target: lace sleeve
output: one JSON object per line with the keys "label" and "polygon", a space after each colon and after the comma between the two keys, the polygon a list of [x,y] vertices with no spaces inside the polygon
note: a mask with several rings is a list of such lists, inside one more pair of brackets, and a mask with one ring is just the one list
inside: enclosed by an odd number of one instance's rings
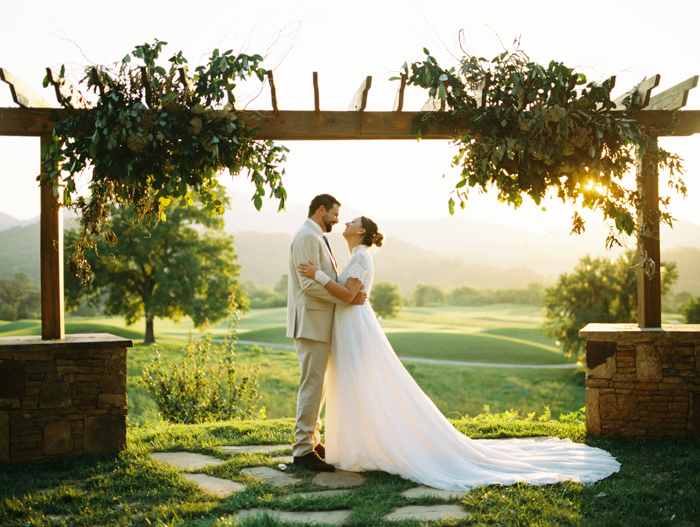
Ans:
{"label": "lace sleeve", "polygon": [[348,270],[347,278],[355,278],[362,282],[369,271],[370,263],[368,259],[364,254],[358,254],[354,256],[349,264],[350,266]]}

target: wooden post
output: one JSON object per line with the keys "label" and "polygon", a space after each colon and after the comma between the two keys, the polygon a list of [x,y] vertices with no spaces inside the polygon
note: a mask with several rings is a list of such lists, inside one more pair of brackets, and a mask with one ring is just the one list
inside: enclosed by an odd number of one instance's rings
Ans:
{"label": "wooden post", "polygon": [[[659,232],[659,223],[660,213],[659,209],[658,168],[656,156],[658,148],[658,141],[655,136],[649,138],[649,143],[644,157],[637,153],[637,186],[641,201],[638,211],[638,219],[640,234],[638,241],[638,323],[640,328],[661,328],[661,322],[660,241]],[[645,274],[643,260],[645,255],[654,261],[654,273],[651,279]]]}
{"label": "wooden post", "polygon": [[[41,292],[42,340],[65,339],[64,313],[64,276],[63,253],[63,225],[59,199],[54,193],[51,183],[41,183],[40,251],[41,263]],[[52,139],[47,136],[41,136],[42,152],[45,148],[44,144]],[[47,169],[42,158],[41,163],[42,176],[46,174]]]}

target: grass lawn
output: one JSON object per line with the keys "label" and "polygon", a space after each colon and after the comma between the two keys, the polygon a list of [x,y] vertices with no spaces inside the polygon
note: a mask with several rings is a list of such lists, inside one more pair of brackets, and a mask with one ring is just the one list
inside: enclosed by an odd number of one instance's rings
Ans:
{"label": "grass lawn", "polygon": [[[397,318],[382,321],[383,327],[399,356],[478,362],[534,364],[554,364],[568,361],[553,343],[538,333],[541,318],[534,307],[505,305],[480,308],[405,308]],[[582,375],[572,370],[544,370],[492,368],[406,363],[407,367],[422,388],[445,414],[452,416],[478,415],[487,404],[495,413],[514,408],[522,412],[542,413],[548,404],[554,416],[578,410],[585,405]],[[265,347],[260,354],[251,353],[251,347],[238,344],[237,360],[240,365],[260,363],[259,383],[267,416],[271,418],[295,416],[299,371],[295,351]],[[143,336],[141,322],[127,328],[120,318],[87,318],[67,317],[66,333],[107,332],[133,339],[136,346],[128,351],[128,373],[127,382],[129,417],[132,424],[157,422],[157,408],[144,389],[136,381],[153,353],[152,347],[139,342]],[[240,340],[293,344],[292,340],[285,337],[286,308],[252,310],[241,319],[239,335]],[[162,339],[185,339],[192,328],[192,323],[184,320],[179,323],[158,319],[155,326],[157,336]],[[0,325],[0,336],[40,334],[40,321],[24,320]],[[179,362],[184,342],[160,342],[164,359]],[[213,336],[225,336],[225,327],[222,322],[212,329]]]}
{"label": "grass lawn", "polygon": [[[109,525],[232,526],[231,515],[240,509],[262,507],[294,511],[352,509],[347,526],[414,527],[418,522],[388,523],[382,517],[395,508],[411,504],[429,505],[443,503],[432,497],[410,502],[399,493],[417,484],[380,472],[366,472],[367,483],[345,495],[311,502],[298,499],[287,501],[280,499],[284,493],[321,490],[310,482],[316,473],[291,465],[287,470],[303,481],[290,490],[255,482],[241,474],[241,469],[250,466],[277,466],[264,454],[226,454],[215,449],[219,445],[292,442],[292,419],[251,422],[227,422],[198,425],[164,425],[129,430],[127,450],[113,457],[76,459],[41,465],[0,467],[0,524],[4,526],[64,525],[79,526]],[[464,523],[445,521],[439,525],[564,526],[607,527],[696,526],[700,519],[700,441],[585,441],[610,452],[623,464],[620,472],[589,487],[573,482],[538,487],[525,485],[477,487],[459,502],[473,515]],[[489,416],[453,421],[458,429],[473,438],[548,435],[583,441],[583,425],[518,419],[511,416]],[[179,471],[149,459],[150,451],[184,451],[213,455],[225,462],[198,472],[248,484],[247,489],[227,498],[215,498],[184,479]],[[277,524],[263,519],[246,522],[244,526],[270,527]]]}
{"label": "grass lawn", "polygon": [[[443,413],[453,417],[479,414],[487,404],[494,413],[515,408],[522,412],[542,414],[547,404],[554,416],[578,410],[585,405],[583,374],[574,370],[549,370],[451,366],[406,362],[406,366],[423,390],[427,393]],[[261,354],[251,351],[252,347],[238,344],[237,349],[237,365],[244,366],[260,363],[259,389],[263,397],[261,405],[266,407],[266,415],[270,418],[290,417],[295,415],[299,375],[299,365],[294,351],[264,347]],[[140,343],[128,352],[127,369],[127,385],[129,418],[132,423],[152,423],[158,420],[157,407],[143,387],[137,385],[137,379],[153,354],[153,347]],[[179,364],[182,343],[167,342],[159,344],[164,359]]]}

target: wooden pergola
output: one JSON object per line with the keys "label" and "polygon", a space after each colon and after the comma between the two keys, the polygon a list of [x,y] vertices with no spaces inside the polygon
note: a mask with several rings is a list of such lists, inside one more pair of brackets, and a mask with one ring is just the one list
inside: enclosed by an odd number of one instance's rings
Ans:
{"label": "wooden pergola", "polygon": [[[269,111],[238,111],[239,120],[262,129],[258,137],[264,140],[417,140],[411,130],[414,118],[425,111],[440,110],[440,102],[430,99],[419,112],[403,112],[403,100],[406,78],[402,77],[392,111],[378,112],[365,111],[372,78],[366,77],[346,111],[320,111],[318,77],[314,72],[313,81],[315,108],[311,111],[283,111],[278,108],[274,79],[269,75],[273,109]],[[54,196],[51,186],[41,185],[41,264],[42,340],[65,339],[64,314],[63,234],[59,197]],[[638,90],[641,101],[637,122],[647,129],[654,142],[660,136],[689,136],[700,132],[700,111],[680,110],[686,105],[689,91],[699,83],[697,75],[654,96],[652,92],[659,84],[661,75],[656,75],[640,83]],[[67,110],[55,108],[26,84],[5,70],[0,69],[0,79],[9,84],[16,107],[0,109],[0,136],[40,136],[42,144],[49,140],[54,126],[49,113],[57,111],[59,118],[67,117]],[[646,197],[647,209],[638,211],[640,220],[645,226],[642,248],[660,268],[658,168],[652,156],[638,157],[637,170],[645,174],[640,190]],[[638,272],[639,295],[638,320],[640,328],[661,328],[661,288],[659,271],[649,281],[640,265]],[[47,69],[58,100],[71,99],[76,108],[86,107],[78,91]],[[456,136],[453,131],[431,127],[422,139],[449,140]],[[615,101],[620,106],[627,93]],[[38,159],[43,172],[44,164]]]}

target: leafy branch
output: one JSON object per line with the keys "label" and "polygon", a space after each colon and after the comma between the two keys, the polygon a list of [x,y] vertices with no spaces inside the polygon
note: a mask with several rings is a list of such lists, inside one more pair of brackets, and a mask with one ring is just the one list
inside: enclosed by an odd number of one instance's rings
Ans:
{"label": "leafy branch", "polygon": [[[645,199],[634,189],[624,188],[621,178],[635,166],[635,148],[643,155],[648,152],[669,174],[669,186],[685,196],[686,188],[680,176],[683,172],[680,157],[656,147],[655,130],[647,131],[635,121],[640,98],[636,90],[624,100],[625,110],[617,110],[610,98],[611,82],[588,82],[586,76],[554,60],[545,67],[531,61],[521,49],[505,51],[490,61],[472,56],[463,57],[458,68],[444,69],[424,47],[425,61],[403,65],[408,84],[425,88],[433,98],[444,104],[445,112],[430,112],[416,118],[413,129],[420,140],[430,124],[454,130],[455,144],[458,150],[451,165],[462,170],[449,204],[451,214],[457,202],[464,210],[470,187],[486,191],[495,187],[500,201],[519,208],[528,194],[539,207],[546,195],[555,195],[563,202],[601,211],[610,228],[607,246],[621,245],[620,233],[632,234],[639,228],[637,212]],[[572,218],[572,232],[579,234],[585,230],[584,220],[575,211]],[[659,219],[670,224],[672,217],[664,211]],[[661,205],[668,206],[668,200],[661,200]]]}
{"label": "leafy branch", "polygon": [[[84,256],[84,250],[95,247],[95,240],[101,235],[111,245],[117,242],[114,233],[105,227],[109,217],[109,205],[133,205],[140,221],[166,221],[165,208],[174,200],[182,206],[191,205],[198,194],[212,214],[223,214],[223,199],[217,195],[217,174],[226,169],[233,176],[245,169],[256,188],[253,200],[257,209],[261,208],[267,186],[271,195],[278,199],[280,211],[284,206],[286,194],[282,181],[287,148],[256,139],[259,128],[249,128],[239,120],[235,107],[234,89],[239,82],[255,76],[262,81],[267,71],[261,67],[262,57],[215,50],[207,63],[196,68],[193,78],[188,76],[187,61],[180,52],[171,57],[167,69],[157,63],[165,42],[156,40],[154,44],[141,44],[112,67],[89,68],[80,83],[97,94],[97,100],[93,107],[72,112],[61,121],[56,113],[53,139],[42,154],[47,170],[40,178],[49,179],[57,196],[62,192],[64,205],[73,209],[81,215],[81,237],[74,245],[71,266],[84,283],[90,279],[92,272]],[[92,169],[88,198],[78,194],[76,182],[78,176],[88,169]],[[74,111],[73,102],[64,98],[61,106]]]}

